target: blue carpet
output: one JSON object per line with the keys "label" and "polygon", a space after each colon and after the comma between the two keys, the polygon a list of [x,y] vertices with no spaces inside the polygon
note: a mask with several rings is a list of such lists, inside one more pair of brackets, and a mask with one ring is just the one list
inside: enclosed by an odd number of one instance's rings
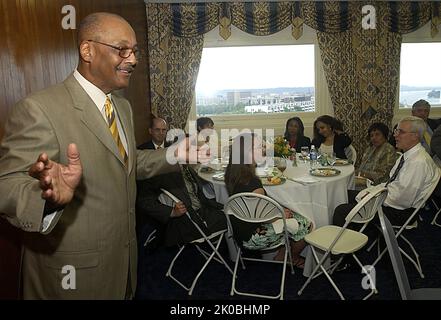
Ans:
{"label": "blue carpet", "polygon": [[[216,262],[212,262],[207,268],[199,280],[191,298],[186,291],[170,279],[165,277],[166,272],[171,260],[177,252],[177,248],[163,248],[152,251],[147,251],[140,245],[137,293],[136,300],[185,300],[189,299],[202,300],[247,300],[247,297],[239,296],[230,297],[231,275],[223,266]],[[441,228],[430,224],[435,212],[434,207],[430,210],[422,212],[423,221],[419,221],[418,229],[406,231],[406,235],[419,253],[425,278],[421,279],[414,267],[404,258],[411,288],[432,287],[441,288]],[[265,294],[276,294],[279,288],[281,272],[281,265],[256,263],[248,262],[246,271],[240,273],[239,284],[241,290],[259,291]],[[301,270],[295,268],[295,274],[291,275],[288,270],[286,275],[285,294],[285,300],[338,300],[339,297],[329,282],[323,275],[313,280],[299,297],[297,292],[306,280]],[[376,285],[379,293],[371,297],[371,300],[399,300],[400,296],[396,279],[387,253],[376,266]],[[368,293],[361,286],[363,275],[359,269],[353,268],[348,269],[334,273],[333,278],[345,297],[350,300],[359,300]],[[189,284],[199,270],[204,261],[200,254],[193,248],[187,248],[175,264],[174,273],[183,283]],[[364,264],[368,264],[374,261],[376,256],[376,249],[368,253],[364,248],[357,255]],[[227,260],[228,256],[226,244],[220,250],[222,254]],[[406,244],[399,243],[407,251]]]}

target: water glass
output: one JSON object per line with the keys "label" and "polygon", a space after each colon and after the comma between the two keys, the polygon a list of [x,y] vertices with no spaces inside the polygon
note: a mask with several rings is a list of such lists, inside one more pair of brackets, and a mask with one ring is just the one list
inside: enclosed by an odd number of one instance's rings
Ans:
{"label": "water glass", "polygon": [[328,154],[327,159],[328,163],[330,164],[328,165],[334,166],[336,162],[336,158],[337,160],[335,152]]}
{"label": "water glass", "polygon": [[301,154],[304,161],[306,163],[308,155],[309,155],[309,147],[307,146],[302,146],[301,149]]}

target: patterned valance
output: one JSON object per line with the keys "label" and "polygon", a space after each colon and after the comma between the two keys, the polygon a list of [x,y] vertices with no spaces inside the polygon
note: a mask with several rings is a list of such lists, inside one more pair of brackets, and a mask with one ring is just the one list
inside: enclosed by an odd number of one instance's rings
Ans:
{"label": "patterned valance", "polygon": [[[212,3],[174,3],[169,5],[172,15],[172,32],[174,36],[183,37],[192,37],[204,34],[219,25],[219,33],[226,40],[231,34],[230,29],[232,25],[247,33],[260,36],[273,34],[282,30],[291,25],[293,37],[297,39],[303,34],[303,23],[320,32],[332,33],[343,32],[351,28],[354,23],[361,23],[362,13],[360,9],[360,2],[356,1],[288,1],[284,2],[234,2]],[[432,20],[432,37],[438,33],[438,27],[441,22],[440,2],[426,2],[392,1],[387,3],[385,22],[390,31],[402,34],[412,32]],[[365,1],[361,4],[380,5],[382,1]]]}

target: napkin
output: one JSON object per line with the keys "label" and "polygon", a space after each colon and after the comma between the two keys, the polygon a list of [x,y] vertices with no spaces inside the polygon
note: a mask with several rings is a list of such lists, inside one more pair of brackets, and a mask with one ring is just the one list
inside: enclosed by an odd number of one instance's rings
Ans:
{"label": "napkin", "polygon": [[312,176],[308,175],[304,175],[299,177],[293,178],[291,178],[289,179],[299,183],[304,184],[308,184],[313,183],[321,181],[320,180]]}

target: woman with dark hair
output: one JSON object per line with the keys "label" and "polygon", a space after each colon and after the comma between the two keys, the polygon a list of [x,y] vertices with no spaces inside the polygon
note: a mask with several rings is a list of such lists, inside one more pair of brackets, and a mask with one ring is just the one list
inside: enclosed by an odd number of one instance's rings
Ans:
{"label": "woman with dark hair", "polygon": [[368,140],[370,141],[370,145],[363,154],[360,165],[356,171],[358,171],[358,176],[368,178],[376,184],[387,181],[389,178],[389,173],[398,158],[398,154],[392,145],[387,142],[387,138],[389,134],[389,128],[384,123],[373,123],[368,130]]}
{"label": "woman with dark hair", "polygon": [[291,148],[295,149],[297,153],[301,153],[301,147],[306,146],[310,148],[311,142],[309,137],[304,136],[304,127],[303,123],[299,117],[293,117],[288,119],[286,123],[286,127],[284,135],[285,140],[287,140]]}
{"label": "woman with dark hair", "polygon": [[335,130],[336,124],[336,119],[328,115],[324,115],[317,118],[314,123],[313,127],[314,133],[314,138],[312,144],[322,153],[330,154],[335,153],[337,158],[344,159],[348,159],[345,153],[345,149],[351,144],[352,140],[346,133]]}
{"label": "woman with dark hair", "polygon": [[214,122],[211,118],[207,117],[201,117],[196,120],[196,124],[197,132],[199,132],[205,129],[213,129],[214,127]]}
{"label": "woman with dark hair", "polygon": [[[225,174],[225,182],[229,196],[239,193],[246,192],[252,192],[264,195],[266,194],[261,181],[255,173],[256,162],[259,162],[262,152],[262,143],[259,137],[249,133],[242,134],[235,138],[230,149],[230,159]],[[230,221],[231,221],[236,239],[244,248],[253,249],[264,249],[283,238],[283,233],[276,233],[271,223],[249,223],[238,219],[233,216]],[[299,255],[306,245],[303,239],[310,230],[312,224],[309,220],[285,207],[284,211],[287,222],[291,219],[295,219],[298,224],[298,229],[294,234],[289,231],[291,252],[293,265],[303,269],[305,260]],[[283,260],[285,249],[283,246],[277,253],[273,260]]]}

